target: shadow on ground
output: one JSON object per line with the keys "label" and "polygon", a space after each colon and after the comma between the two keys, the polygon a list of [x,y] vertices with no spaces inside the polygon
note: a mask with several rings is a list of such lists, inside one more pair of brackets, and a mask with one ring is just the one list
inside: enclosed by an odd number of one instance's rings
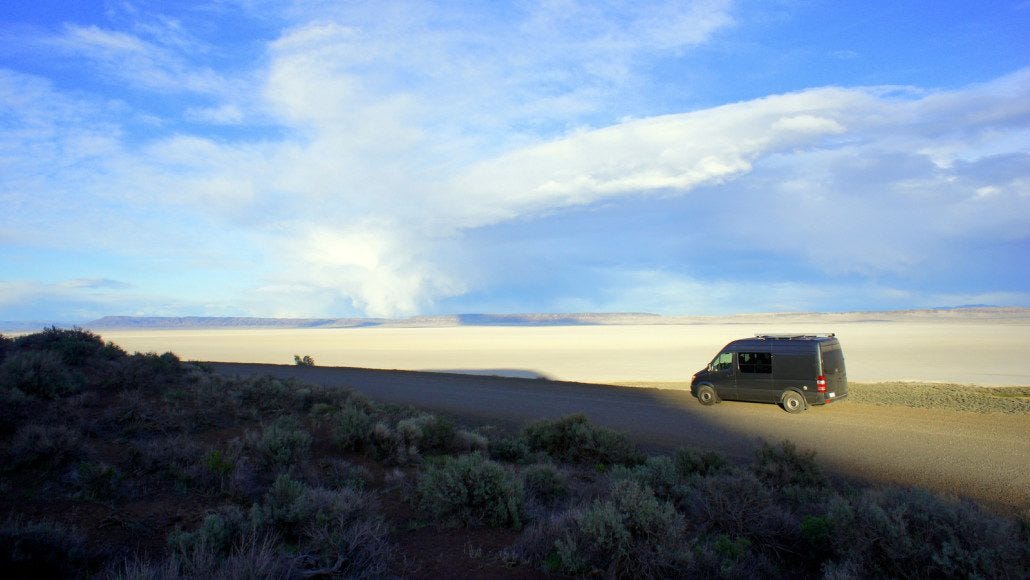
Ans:
{"label": "shadow on ground", "polygon": [[[1026,509],[1030,503],[1030,487],[1022,476],[1028,444],[1021,435],[1020,417],[975,419],[1008,426],[990,434],[991,427],[981,422],[964,426],[940,420],[948,411],[932,411],[935,415],[920,418],[916,411],[840,403],[789,415],[773,404],[727,403],[703,408],[686,390],[633,387],[566,382],[543,379],[436,372],[230,363],[209,363],[217,372],[229,376],[269,375],[327,386],[349,388],[379,402],[411,405],[479,423],[519,427],[533,421],[584,413],[592,423],[628,433],[647,452],[669,452],[681,447],[716,451],[738,462],[751,461],[763,440],[773,442],[789,438],[803,450],[815,450],[820,463],[837,475],[853,481],[917,485],[982,501],[1002,511]],[[994,451],[984,454],[984,446]]]}

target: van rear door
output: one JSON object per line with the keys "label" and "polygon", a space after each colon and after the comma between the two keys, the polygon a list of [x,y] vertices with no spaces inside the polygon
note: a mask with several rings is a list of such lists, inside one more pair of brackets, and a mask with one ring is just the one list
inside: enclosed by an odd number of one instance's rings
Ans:
{"label": "van rear door", "polygon": [[846,397],[848,393],[848,384],[843,352],[838,341],[832,340],[819,344],[821,373],[826,379],[826,389],[825,398],[831,400]]}

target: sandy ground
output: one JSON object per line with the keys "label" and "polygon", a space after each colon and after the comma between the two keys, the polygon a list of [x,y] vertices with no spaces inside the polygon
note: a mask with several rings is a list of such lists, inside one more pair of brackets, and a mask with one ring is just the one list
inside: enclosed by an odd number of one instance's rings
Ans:
{"label": "sandy ground", "polygon": [[990,385],[1030,385],[1030,322],[960,320],[894,321],[756,324],[750,323],[599,326],[294,329],[238,329],[101,331],[101,335],[130,351],[153,352],[171,351],[186,359],[279,364],[290,364],[295,354],[312,356],[319,365],[388,369],[454,371],[590,382],[686,382],[730,340],[760,333],[799,332],[835,332],[843,345],[850,380],[861,382],[905,380]]}
{"label": "sandy ground", "polygon": [[846,400],[793,415],[774,405],[730,402],[704,408],[685,391],[583,384],[509,378],[342,368],[230,364],[216,364],[214,369],[227,375],[271,374],[318,384],[351,388],[378,401],[412,405],[453,415],[473,418],[476,423],[524,424],[531,421],[583,412],[595,423],[626,432],[647,448],[669,451],[679,447],[713,449],[741,461],[749,461],[762,440],[777,442],[786,438],[817,452],[817,460],[835,473],[857,480],[918,486],[983,501],[1004,511],[1025,512],[1030,506],[1030,426],[1025,415],[983,414],[949,410],[863,405]]}

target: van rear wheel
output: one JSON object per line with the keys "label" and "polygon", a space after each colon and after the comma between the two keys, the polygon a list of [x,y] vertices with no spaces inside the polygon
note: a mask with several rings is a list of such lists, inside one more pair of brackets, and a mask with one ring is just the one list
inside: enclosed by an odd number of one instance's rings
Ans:
{"label": "van rear wheel", "polygon": [[713,387],[706,385],[700,386],[697,391],[697,397],[699,402],[703,405],[709,406],[720,402],[720,401]]}
{"label": "van rear wheel", "polygon": [[806,404],[804,399],[797,391],[787,391],[782,395],[781,402],[783,409],[789,413],[798,413],[804,411],[806,408]]}

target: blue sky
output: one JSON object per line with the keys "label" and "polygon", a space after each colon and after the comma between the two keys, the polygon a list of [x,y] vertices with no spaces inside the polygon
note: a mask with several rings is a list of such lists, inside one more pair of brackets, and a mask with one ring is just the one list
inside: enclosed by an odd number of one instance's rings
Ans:
{"label": "blue sky", "polygon": [[227,0],[202,3],[16,1],[0,7],[0,320],[86,321],[103,315],[376,316],[478,312],[645,311],[666,314],[867,310],[986,304],[1030,306],[1030,24],[1030,2],[683,1],[365,2]]}

